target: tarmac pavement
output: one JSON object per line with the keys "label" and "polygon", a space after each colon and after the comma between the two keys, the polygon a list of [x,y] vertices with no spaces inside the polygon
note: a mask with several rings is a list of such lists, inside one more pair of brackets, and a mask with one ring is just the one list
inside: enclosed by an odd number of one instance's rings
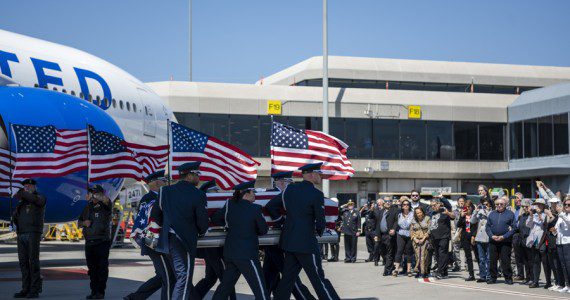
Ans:
{"label": "tarmac pavement", "polygon": [[[450,273],[450,279],[425,281],[403,276],[395,277],[381,277],[383,267],[363,262],[368,256],[363,238],[359,238],[358,262],[350,264],[339,262],[322,262],[326,277],[330,280],[342,299],[438,299],[477,300],[494,298],[498,300],[517,299],[570,299],[570,295],[541,289],[530,289],[525,285],[517,284],[506,286],[501,279],[493,285],[470,282],[465,282],[466,272]],[[41,259],[44,284],[41,299],[84,299],[89,292],[89,286],[82,243],[64,242],[41,242]],[[112,249],[110,257],[110,274],[107,288],[106,299],[119,299],[138,288],[141,283],[155,274],[149,259],[140,255],[139,249],[130,248]],[[12,295],[20,289],[20,274],[15,243],[0,244],[0,299],[11,299]],[[236,287],[239,299],[255,299],[243,277],[241,277]],[[198,260],[195,267],[194,284],[204,275],[204,266],[202,261]],[[302,271],[302,281],[311,289],[310,283]],[[150,299],[160,299],[159,293],[155,293]],[[343,251],[341,242],[341,260],[343,257]],[[206,298],[210,299],[213,289]]]}

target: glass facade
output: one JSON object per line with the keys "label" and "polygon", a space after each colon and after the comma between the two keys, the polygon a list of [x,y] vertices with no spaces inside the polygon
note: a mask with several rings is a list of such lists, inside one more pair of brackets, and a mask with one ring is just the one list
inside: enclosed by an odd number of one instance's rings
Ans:
{"label": "glass facade", "polygon": [[[409,120],[348,118],[330,118],[330,134],[342,140],[349,145],[348,154],[350,159],[430,160],[505,160],[505,123],[487,123]],[[269,157],[271,116],[183,113],[174,113],[181,124],[235,145],[254,157]],[[317,117],[283,116],[275,116],[273,120],[302,129],[322,130],[322,119]]]}
{"label": "glass facade", "polygon": [[511,123],[509,125],[510,129],[510,159],[516,159],[538,157],[569,154],[569,140],[568,117],[568,113],[554,115],[541,117],[537,119],[532,119]]}
{"label": "glass facade", "polygon": [[[471,84],[445,83],[419,82],[394,81],[378,80],[350,79],[329,78],[329,87],[350,88],[364,88],[377,89],[400,90],[434,91],[449,92],[471,92]],[[538,88],[539,87],[519,86],[509,86],[491,85],[473,84],[473,93],[480,93],[507,94],[519,94],[526,91]],[[322,79],[312,79],[304,80],[295,84],[297,86],[309,86],[322,87]]]}

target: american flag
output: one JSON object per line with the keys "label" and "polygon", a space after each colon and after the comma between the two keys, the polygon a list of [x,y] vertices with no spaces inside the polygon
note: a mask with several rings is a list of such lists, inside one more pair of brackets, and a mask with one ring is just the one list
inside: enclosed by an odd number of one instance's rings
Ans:
{"label": "american flag", "polygon": [[110,133],[95,130],[93,126],[89,126],[89,147],[90,151],[89,160],[89,181],[95,181],[113,178],[132,178],[140,181],[142,170],[141,164],[135,159],[135,153],[131,151],[124,144],[124,140]]}
{"label": "american flag", "polygon": [[271,151],[272,173],[287,171],[295,171],[295,175],[299,175],[298,168],[306,164],[313,163],[324,163],[321,169],[328,179],[333,180],[345,180],[353,176],[355,172],[351,164],[346,155],[348,145],[342,141],[334,137],[319,131],[306,130],[302,130],[273,121],[271,133]]}
{"label": "american flag", "polygon": [[141,166],[142,170],[140,178],[142,179],[151,174],[165,168],[168,161],[169,151],[169,145],[153,146],[148,146],[134,143],[124,142],[123,143],[127,148],[127,149],[133,153],[135,158]]}
{"label": "american flag", "polygon": [[0,148],[0,197],[10,197],[10,187],[12,187],[12,196],[16,193],[18,189],[22,187],[19,180],[12,179],[12,183],[10,183],[10,177],[12,173],[15,166],[15,159],[12,155],[9,150]]}
{"label": "american flag", "polygon": [[144,237],[147,230],[155,234],[159,233],[160,228],[151,216],[151,212],[152,208],[157,201],[153,200],[148,202],[144,202],[140,204],[139,211],[134,221],[132,230],[130,236],[139,246],[142,246]]}
{"label": "american flag", "polygon": [[107,132],[95,130],[91,125],[89,135],[90,147],[89,181],[94,181],[112,178],[131,178],[136,180],[140,180],[152,173],[164,169],[168,160],[169,145],[151,146],[127,142],[121,138]]}
{"label": "american flag", "polygon": [[[208,209],[208,213],[210,216],[220,209],[225,205],[226,201],[232,197],[232,193],[208,193],[207,196]],[[328,229],[334,230],[339,211],[338,210],[338,203],[331,200],[325,198],[325,214],[326,224]],[[269,226],[273,226],[274,223],[269,215],[265,210],[265,205],[274,197],[280,193],[279,191],[267,191],[256,193],[256,197],[255,204],[261,205],[263,208],[263,213],[266,220]]]}
{"label": "american flag", "polygon": [[53,126],[42,126],[12,125],[12,129],[14,133],[16,150],[14,154],[17,162],[12,177],[19,178],[46,177],[58,177],[73,173],[87,168],[87,133],[85,129],[81,130],[77,130],[57,129]]}
{"label": "american flag", "polygon": [[202,133],[183,126],[171,121],[171,154],[170,173],[173,179],[178,179],[178,174],[177,169],[181,164],[191,161],[200,161],[201,180],[210,180],[215,179],[218,185],[223,189],[228,190],[240,183],[256,179],[257,175],[257,171],[256,166],[261,165],[243,151],[234,146]]}

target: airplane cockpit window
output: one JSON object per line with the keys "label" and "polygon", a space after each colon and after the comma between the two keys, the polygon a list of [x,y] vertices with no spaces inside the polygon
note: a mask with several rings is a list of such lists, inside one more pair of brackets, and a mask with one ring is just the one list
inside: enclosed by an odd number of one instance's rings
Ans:
{"label": "airplane cockpit window", "polygon": [[127,101],[126,104],[127,111],[130,111],[130,102]]}
{"label": "airplane cockpit window", "polygon": [[137,112],[136,105],[137,104],[133,103],[133,112],[137,113],[135,112]]}
{"label": "airplane cockpit window", "polygon": [[120,100],[119,105],[120,105],[120,109],[123,110],[123,106],[124,108],[123,103],[123,102],[124,101]]}
{"label": "airplane cockpit window", "polygon": [[113,108],[116,108],[117,104],[115,99],[112,99],[112,104]]}

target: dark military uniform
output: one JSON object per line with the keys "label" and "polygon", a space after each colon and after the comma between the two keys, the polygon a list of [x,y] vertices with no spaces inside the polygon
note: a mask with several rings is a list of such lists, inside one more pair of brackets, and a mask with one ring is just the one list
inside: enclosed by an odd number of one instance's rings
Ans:
{"label": "dark military uniform", "polygon": [[[197,249],[197,257],[204,259],[205,265],[205,275],[195,286],[198,295],[202,300],[208,292],[215,284],[219,280],[221,283],[225,268],[225,264],[223,260],[223,247],[215,247],[210,248],[205,248]],[[199,189],[205,192],[207,192],[217,188],[215,181],[214,179],[201,185]],[[235,300],[236,298],[235,289],[232,289],[229,296],[230,300]]]}
{"label": "dark military uniform", "polygon": [[[284,252],[279,246],[275,245],[276,246],[266,246],[263,267],[265,279],[269,292],[274,294],[280,280],[280,275],[284,269]],[[280,227],[284,221],[284,211],[282,197],[282,192],[274,197],[266,204],[265,208],[274,222]],[[295,299],[315,299],[306,286],[301,281],[299,277],[296,277],[292,293]]]}
{"label": "dark military uniform", "polygon": [[345,262],[352,263],[356,261],[357,255],[357,241],[358,243],[357,235],[359,232],[361,226],[360,215],[359,211],[355,208],[348,210],[350,209],[345,208],[342,212],[342,220],[341,231],[344,235],[345,257]]}
{"label": "dark military uniform", "polygon": [[[149,279],[145,282],[134,292],[125,297],[125,299],[148,299],[152,294],[161,289],[161,299],[170,299],[171,291],[175,283],[173,270],[167,255],[156,251],[150,248],[143,243],[141,244],[141,255],[148,255],[153,264],[156,275]],[[154,205],[158,206],[158,193],[151,191],[143,196],[139,203],[139,207],[143,205],[148,205],[153,201],[155,201],[153,207],[154,209]],[[162,224],[161,220],[158,225]]]}
{"label": "dark military uniform", "polygon": [[[163,224],[161,231],[161,236],[169,236],[159,240],[157,251],[169,254],[174,271],[176,280],[172,295],[172,299],[188,299],[191,297],[197,297],[195,289],[192,283],[194,264],[196,256],[198,235],[202,235],[207,231],[208,227],[207,203],[206,194],[198,189],[192,183],[182,180],[173,185],[162,187],[159,197],[159,203],[162,210]],[[184,170],[192,169],[197,171],[199,164],[192,165],[183,169]],[[179,167],[179,171],[185,166],[186,164]]]}
{"label": "dark military uniform", "polygon": [[[83,226],[83,234],[85,238],[85,254],[90,280],[91,296],[104,296],[108,277],[108,271],[109,262],[108,260],[111,243],[111,204],[105,204],[101,199],[95,203],[91,201],[87,204],[79,218],[79,222],[83,222],[89,220],[91,223],[89,227]],[[93,193],[102,193],[103,189],[99,186],[89,189]]]}
{"label": "dark military uniform", "polygon": [[[230,199],[223,208],[217,211],[212,217],[213,223],[219,225],[225,225],[227,232],[223,254],[226,266],[221,283],[216,290],[212,299],[227,299],[239,278],[243,274],[256,299],[271,299],[266,287],[259,259],[259,243],[258,236],[266,234],[268,229],[265,219],[263,215],[261,206],[250,202],[239,197],[238,199]],[[243,190],[253,186],[251,182],[236,186],[234,190]]]}
{"label": "dark military uniform", "polygon": [[19,202],[13,216],[13,221],[16,226],[18,255],[19,263],[22,275],[22,290],[19,294],[24,297],[30,294],[39,294],[42,290],[42,280],[40,272],[39,250],[44,224],[44,216],[46,200],[42,195],[37,192],[30,193],[22,189],[16,193],[15,197]]}
{"label": "dark military uniform", "polygon": [[[287,213],[280,239],[280,246],[285,252],[285,266],[282,279],[279,283],[275,295],[275,299],[289,299],[291,294],[294,283],[302,268],[305,271],[319,299],[340,299],[329,280],[325,278],[317,240],[315,234],[322,235],[326,226],[324,210],[324,194],[314,187],[313,183],[305,181],[289,185],[283,194],[283,203]],[[312,164],[300,168],[304,173],[320,168],[321,164]]]}
{"label": "dark military uniform", "polygon": [[361,215],[365,216],[364,229],[366,242],[367,250],[369,254],[367,261],[374,261],[374,255],[375,241],[374,241],[376,225],[375,211],[378,209],[373,206],[363,211]]}

